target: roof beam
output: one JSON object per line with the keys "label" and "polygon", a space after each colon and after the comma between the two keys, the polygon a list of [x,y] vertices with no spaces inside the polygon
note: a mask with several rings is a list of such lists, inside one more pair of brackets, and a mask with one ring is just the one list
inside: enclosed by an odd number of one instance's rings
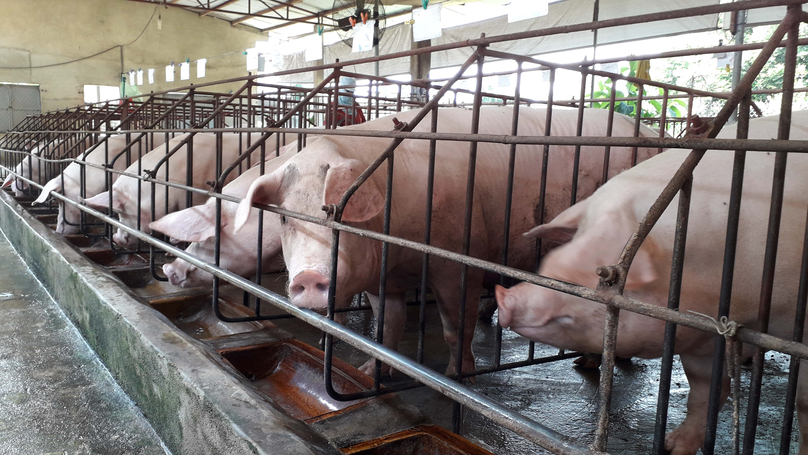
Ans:
{"label": "roof beam", "polygon": [[[277,12],[277,9],[283,7],[292,6],[298,3],[302,2],[302,0],[292,0],[284,2],[279,1],[275,0],[279,5],[275,7],[268,8],[257,12],[252,15],[247,16],[247,15],[241,17],[233,21],[231,21],[231,25],[236,25],[240,23],[250,19],[257,15],[258,16],[264,15],[269,12]],[[281,20],[285,20],[285,18],[280,17],[278,18],[268,18],[270,19]]]}
{"label": "roof beam", "polygon": [[207,11],[199,15],[203,17],[236,2],[240,0],[228,0],[218,5],[208,9]]}

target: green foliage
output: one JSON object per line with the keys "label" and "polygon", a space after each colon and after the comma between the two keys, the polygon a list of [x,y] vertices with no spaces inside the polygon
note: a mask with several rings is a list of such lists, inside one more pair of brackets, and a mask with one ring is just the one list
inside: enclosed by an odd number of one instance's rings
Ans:
{"label": "green foliage", "polygon": [[[639,93],[638,85],[619,80],[615,84],[613,79],[609,79],[605,82],[602,80],[598,81],[598,89],[593,94],[593,98],[609,100],[614,90],[615,99],[626,98],[636,98]],[[660,117],[663,110],[663,106],[661,100],[644,100],[641,116],[645,118]],[[625,100],[623,101],[615,101],[615,112],[630,116],[636,116],[637,100]],[[681,99],[673,99],[668,101],[667,112],[667,117],[682,117],[687,105]],[[638,62],[632,61],[629,66],[620,68],[620,74],[635,78]],[[657,87],[643,87],[643,97],[649,96],[651,92],[660,96],[664,95],[664,89]],[[603,109],[610,109],[611,101],[593,102],[593,107]]]}
{"label": "green foliage", "polygon": [[[753,90],[782,89],[783,85],[786,48],[781,47],[776,49],[753,83]],[[799,46],[797,56],[797,69],[795,81],[795,86],[799,87],[808,85],[808,50],[803,46]],[[745,52],[742,70],[742,74],[746,74],[759,52]],[[756,94],[751,98],[756,102],[767,102],[776,95],[770,94]],[[724,73],[718,78],[728,85],[731,83],[731,73]],[[769,27],[765,32],[764,38],[768,41],[776,27]],[[808,29],[805,23],[800,26],[800,36],[804,35]],[[751,37],[753,29],[746,29],[745,38]]]}

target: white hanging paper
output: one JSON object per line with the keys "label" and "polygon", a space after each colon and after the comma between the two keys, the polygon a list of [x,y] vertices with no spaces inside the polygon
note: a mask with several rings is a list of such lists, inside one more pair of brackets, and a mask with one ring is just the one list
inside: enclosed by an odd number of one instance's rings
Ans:
{"label": "white hanging paper", "polygon": [[417,42],[442,37],[442,32],[441,21],[442,3],[435,5],[431,5],[426,9],[416,7],[413,10],[413,41]]}
{"label": "white hanging paper", "polygon": [[134,70],[131,70],[128,74],[129,80],[129,84],[132,86],[137,86],[136,73]]}
{"label": "white hanging paper", "polygon": [[255,48],[251,48],[246,50],[247,57],[246,60],[246,71],[254,71],[258,69],[258,50]]}
{"label": "white hanging paper", "polygon": [[190,63],[188,62],[184,62],[180,64],[181,80],[186,80],[190,79]]}
{"label": "white hanging paper", "polygon": [[139,69],[137,72],[137,85],[143,85],[143,70]]}
{"label": "white hanging paper", "polygon": [[150,84],[154,84],[154,78],[155,70],[154,68],[150,68],[149,70],[148,68],[148,83]]}
{"label": "white hanging paper", "polygon": [[548,15],[549,13],[549,0],[512,0],[508,10],[508,22],[511,23]]}
{"label": "white hanging paper", "polygon": [[199,78],[204,78],[206,74],[206,64],[207,60],[205,59],[201,59],[197,60],[197,72],[196,77]]}
{"label": "white hanging paper", "polygon": [[322,36],[316,33],[305,38],[305,61],[312,61],[319,60],[323,58],[323,43]]}
{"label": "white hanging paper", "polygon": [[727,52],[723,53],[717,53],[712,56],[717,59],[717,68],[722,69],[729,68],[733,68],[734,56],[734,52]]}
{"label": "white hanging paper", "polygon": [[375,20],[368,20],[366,24],[358,21],[353,28],[354,32],[352,52],[359,52],[372,50],[374,34]]}
{"label": "white hanging paper", "polygon": [[169,65],[165,67],[166,71],[166,82],[173,82],[174,80],[174,65]]}

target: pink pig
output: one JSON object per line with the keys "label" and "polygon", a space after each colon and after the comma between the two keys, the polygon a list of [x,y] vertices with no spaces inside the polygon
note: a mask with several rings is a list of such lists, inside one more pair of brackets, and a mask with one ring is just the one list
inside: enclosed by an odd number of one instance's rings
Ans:
{"label": "pink pig", "polygon": [[[119,215],[121,222],[132,228],[139,228],[147,233],[151,232],[148,225],[151,220],[151,184],[123,175],[116,181],[111,190],[99,194],[85,201],[89,206],[102,209],[108,207],[111,193],[113,210]],[[193,175],[192,188],[209,189],[207,182],[215,180],[219,177],[216,171],[216,135],[212,133],[198,133],[193,139]],[[154,218],[158,219],[167,214],[185,207],[186,191],[178,188],[157,184],[155,194]],[[181,149],[168,159],[168,167],[163,163],[155,177],[159,179],[181,184],[186,184],[187,152],[187,145],[183,145]],[[238,158],[240,153],[247,149],[247,134],[225,133],[222,136],[222,168],[224,169]],[[181,135],[170,140],[167,146],[157,147],[127,168],[126,173],[137,174],[139,165],[143,171],[152,170],[167,152],[179,144],[187,135]],[[137,238],[120,229],[112,236],[116,244],[131,249],[138,245]],[[193,205],[198,205],[207,200],[207,194],[193,193]],[[260,147],[253,152],[251,159],[253,163],[260,157]],[[230,183],[239,173],[234,171],[229,174],[225,183]],[[269,143],[274,143],[274,136],[268,139]]]}
{"label": "pink pig", "polygon": [[[72,163],[66,167],[62,174],[50,180],[44,187],[40,195],[31,205],[35,205],[46,202],[50,197],[50,191],[62,192],[66,197],[74,201],[79,201],[81,194],[81,165],[77,163]],[[126,147],[127,141],[125,136],[120,135],[109,137],[106,144],[101,144],[84,155],[82,159],[86,162],[104,166]],[[80,209],[70,204],[64,204],[60,199],[56,232],[66,235],[79,233]],[[90,166],[85,166],[85,197],[90,198],[97,195],[105,190],[106,182],[106,171]],[[147,153],[153,148],[165,143],[165,134],[154,134],[149,142],[150,148],[142,152]],[[114,162],[112,168],[121,171],[127,167],[126,160],[122,157]],[[137,155],[140,145],[136,144],[131,148],[133,157]],[[110,173],[113,183],[117,180],[120,174]]]}
{"label": "pink pig", "polygon": [[[205,204],[196,206],[169,214],[149,225],[151,229],[165,234],[176,240],[192,242],[185,251],[209,263],[214,261],[216,219],[215,198],[210,198]],[[251,210],[247,223],[237,236],[234,232],[234,219],[239,204],[228,201],[222,201],[221,210],[221,229],[220,266],[241,276],[250,277],[257,272],[257,251],[256,246],[259,214],[257,209]],[[275,272],[283,269],[283,260],[280,254],[280,221],[278,216],[270,212],[265,212],[263,221],[262,242],[262,268],[264,272]],[[172,263],[165,264],[162,269],[172,285],[187,287],[202,286],[212,283],[212,275],[179,258]],[[251,184],[260,176],[260,166],[254,166],[223,188],[222,194],[244,198]],[[274,151],[266,163],[264,173],[270,173],[286,162],[294,153],[298,142],[294,142],[281,148],[281,156],[275,157]],[[315,140],[310,136],[309,141]]]}
{"label": "pink pig", "polygon": [[[627,240],[690,151],[669,150],[613,178],[589,198],[573,206],[547,224],[536,227],[525,236],[539,238],[565,243],[545,256],[538,274],[595,289],[598,282],[596,267],[615,264]],[[680,311],[717,315],[733,158],[732,151],[708,151],[694,172],[691,208],[685,255]],[[524,282],[510,289],[496,287],[500,324],[536,342],[589,353],[601,353],[606,306]],[[757,317],[775,154],[750,151],[746,161],[730,319],[754,329],[759,326]],[[799,279],[801,254],[808,203],[808,155],[795,153],[789,154],[769,334],[791,338]],[[706,414],[715,334],[679,327],[675,345],[690,385],[686,420],[666,437],[665,447],[675,455],[694,455],[704,440]],[[642,245],[627,275],[625,295],[664,307],[667,303],[677,203],[674,199]],[[663,345],[664,321],[625,311],[620,312],[616,355],[623,357],[659,358]],[[801,374],[798,404],[801,433],[799,454],[808,455],[807,375]],[[750,138],[765,139],[776,137],[777,116],[750,121]],[[808,121],[808,110],[794,113],[791,139],[808,139],[808,134],[799,128]],[[735,138],[734,128],[728,127],[718,137]],[[729,392],[729,378],[725,373],[722,403]]]}
{"label": "pink pig", "polygon": [[[246,222],[253,202],[276,205],[292,211],[323,218],[322,206],[337,203],[350,185],[392,141],[384,138],[333,136],[315,141],[273,172],[254,181],[236,216],[236,229]],[[289,291],[291,302],[300,307],[322,309],[328,304],[332,230],[287,216],[281,220],[281,242],[290,278]],[[470,255],[491,260],[501,259],[508,170],[508,145],[481,142],[478,148]],[[431,245],[453,251],[461,252],[470,144],[463,142],[441,141],[437,144]],[[392,203],[391,236],[423,241],[429,149],[429,141],[405,140],[395,151]],[[346,307],[354,293],[378,294],[381,262],[381,244],[376,241],[345,233],[340,238],[336,306]],[[403,293],[420,285],[422,252],[392,246],[389,253],[384,345],[396,350],[404,326]],[[428,282],[438,301],[446,340],[454,353],[458,343],[460,287],[460,264],[434,257],[430,261]],[[352,196],[343,213],[342,222],[357,227],[382,232],[386,163]],[[527,268],[533,262],[532,241],[517,235],[535,224],[539,192],[515,192],[512,212],[510,265]],[[554,216],[569,204],[574,147],[552,145],[549,158],[547,216]],[[484,272],[471,268],[467,280],[463,371],[475,369],[471,343]],[[542,146],[518,146],[515,179],[517,188],[540,188]],[[582,196],[590,195],[599,184],[603,163],[603,148],[585,147],[581,151],[579,191]],[[482,108],[480,126],[481,134],[510,134],[513,110],[509,108]],[[439,113],[438,131],[469,133],[472,110],[446,109]],[[544,136],[545,109],[522,108],[519,117],[519,135]],[[575,109],[553,109],[553,136],[574,136],[578,113]],[[583,136],[605,135],[608,111],[586,109]],[[615,173],[630,166],[631,150],[612,148],[611,171]],[[394,124],[389,116],[342,130],[391,130]],[[614,124],[614,136],[633,136],[633,120],[617,114]],[[416,114],[415,110],[395,115],[402,121],[410,121]],[[414,131],[428,131],[431,119],[427,116]],[[656,150],[639,150],[639,160],[652,156]],[[449,374],[455,371],[455,358],[450,359]],[[644,127],[642,135],[657,135]]]}

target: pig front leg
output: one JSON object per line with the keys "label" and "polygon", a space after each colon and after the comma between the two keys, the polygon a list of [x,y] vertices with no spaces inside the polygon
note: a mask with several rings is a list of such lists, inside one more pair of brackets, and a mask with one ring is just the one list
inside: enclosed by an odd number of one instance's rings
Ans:
{"label": "pig front leg", "polygon": [[[690,387],[687,403],[687,417],[675,430],[666,435],[665,448],[673,455],[694,455],[704,442],[706,421],[708,407],[712,366],[712,356],[703,357],[681,354],[680,358]],[[720,401],[722,406],[730,392],[730,379],[724,368]]]}
{"label": "pig front leg", "polygon": [[[400,340],[404,330],[406,319],[406,300],[404,294],[387,294],[385,300],[385,310],[383,340],[383,345],[392,350],[397,351],[399,346]],[[372,357],[358,369],[364,373],[372,377],[374,376],[375,366],[376,360]],[[368,293],[367,294],[368,299],[373,310],[374,315],[378,318],[379,310],[379,297]],[[395,370],[390,366],[386,364],[382,364],[381,376],[388,375],[392,378]]]}
{"label": "pig front leg", "polygon": [[[442,320],[444,337],[450,348],[450,360],[446,371],[446,375],[456,374],[456,354],[458,346],[458,335],[460,300],[459,267],[445,267],[444,271],[449,272],[446,275],[433,280],[433,290],[436,295],[440,315]],[[467,275],[467,289],[466,296],[462,362],[462,372],[466,373],[476,371],[475,358],[472,349],[472,341],[476,326],[479,301],[482,289],[483,272],[479,270],[469,269]]]}

